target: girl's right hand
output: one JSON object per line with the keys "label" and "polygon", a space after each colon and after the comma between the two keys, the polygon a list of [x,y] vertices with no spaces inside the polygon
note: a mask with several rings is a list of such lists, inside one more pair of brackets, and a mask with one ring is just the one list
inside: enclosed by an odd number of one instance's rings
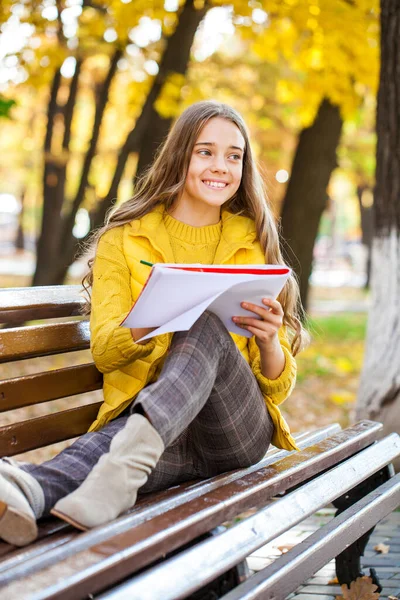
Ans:
{"label": "girl's right hand", "polygon": [[151,328],[132,328],[130,329],[133,340],[140,345],[144,345],[144,344],[148,343],[149,340],[145,340],[139,342],[135,341],[140,339],[144,336],[153,331],[157,328],[155,327]]}

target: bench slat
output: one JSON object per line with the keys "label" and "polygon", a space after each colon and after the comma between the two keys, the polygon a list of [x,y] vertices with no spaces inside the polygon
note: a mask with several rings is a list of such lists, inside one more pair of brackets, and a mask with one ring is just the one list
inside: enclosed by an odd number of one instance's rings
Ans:
{"label": "bench slat", "polygon": [[[44,599],[73,600],[86,597],[88,593],[95,593],[133,573],[171,551],[183,545],[244,511],[254,507],[263,507],[271,497],[335,465],[371,443],[376,437],[381,426],[365,421],[343,431],[300,453],[291,454],[266,468],[255,471],[186,503],[139,525],[134,524],[135,515],[125,517],[121,525],[117,522],[83,536],[83,540],[94,539],[96,535],[106,535],[107,531],[118,532],[118,526],[132,528],[79,552],[78,547],[79,539],[72,541],[55,553],[55,560],[47,559],[42,567],[54,566],[46,570],[50,588],[40,596]],[[79,559],[80,571],[73,578],[51,586],[52,581],[59,581],[59,567],[69,569],[69,560],[75,562]],[[0,576],[0,583],[7,581],[7,572]],[[63,561],[62,554],[68,556]]]}
{"label": "bench slat", "polygon": [[0,382],[0,412],[37,404],[99,389],[102,387],[102,374],[98,371],[93,363],[90,363],[31,375],[7,380]]}
{"label": "bench slat", "polygon": [[230,592],[223,596],[223,600],[261,600],[267,597],[276,600],[283,600],[316,572],[358,539],[366,524],[371,528],[400,505],[400,474],[397,475],[347,509],[276,560]]}
{"label": "bench slat", "polygon": [[[199,497],[210,491],[239,478],[245,474],[253,472],[287,456],[293,452],[271,448],[263,460],[251,467],[219,475],[209,479],[181,484],[170,489],[151,494],[150,499],[147,495],[140,497],[134,509],[134,513],[128,517],[128,524],[122,525],[111,524],[105,529],[98,530],[87,533],[84,537],[78,536],[76,531],[56,541],[53,536],[46,541],[42,538],[47,536],[49,532],[66,530],[70,531],[70,527],[65,523],[57,519],[39,525],[40,547],[36,544],[27,548],[18,550],[19,561],[17,565],[11,556],[0,561],[0,573],[7,571],[7,577],[11,579],[18,579],[28,572],[34,572],[38,567],[43,568],[43,561],[50,557],[52,562],[57,562],[57,558],[60,560],[108,539],[115,533],[121,533],[121,529],[126,530],[195,498]],[[317,430],[300,434],[295,436],[296,444],[302,449],[318,443],[341,430],[339,424],[333,424]],[[10,550],[10,546],[0,542],[0,555],[5,556]],[[67,547],[56,548],[71,540],[75,537],[74,542]],[[381,428],[375,425],[375,433]],[[43,557],[47,550],[52,552]]]}
{"label": "bench slat", "polygon": [[[151,589],[152,599],[175,600],[194,592],[246,558],[250,554],[300,522],[324,506],[345,493],[393,460],[400,452],[400,437],[396,434],[392,434],[373,446],[368,448],[320,476],[305,484],[293,492],[219,535],[200,543],[189,549],[183,554],[166,560],[161,564],[140,575],[134,580],[119,586],[113,590],[98,597],[99,599],[116,600],[140,600],[146,596],[146,590]],[[48,594],[42,598],[50,599]],[[79,592],[77,599],[82,597]]]}
{"label": "bench slat", "polygon": [[7,288],[0,291],[0,323],[20,323],[30,320],[63,317],[75,315],[79,315],[80,308],[84,300],[80,297],[79,293],[82,288],[78,285],[68,286],[41,286],[29,288]]}
{"label": "bench slat", "polygon": [[90,425],[96,418],[101,402],[95,403],[40,417],[35,418],[11,425],[7,425],[0,427],[0,456],[13,456],[31,450],[76,437],[85,433]]}
{"label": "bench slat", "polygon": [[75,321],[66,323],[48,324],[44,325],[1,330],[0,333],[0,363],[29,358],[56,354],[66,352],[81,350],[89,348],[90,342],[90,334],[88,321]]}

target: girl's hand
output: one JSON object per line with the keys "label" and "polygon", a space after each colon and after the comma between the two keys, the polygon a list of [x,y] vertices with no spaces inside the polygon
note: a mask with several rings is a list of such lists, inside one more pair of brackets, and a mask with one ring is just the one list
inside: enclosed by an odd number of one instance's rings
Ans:
{"label": "girl's hand", "polygon": [[135,341],[138,340],[149,333],[153,331],[154,331],[155,327],[153,328],[132,328],[130,329],[133,340],[140,345],[144,345],[144,344],[148,343],[149,340],[145,340],[140,342]]}
{"label": "girl's hand", "polygon": [[276,379],[281,373],[285,366],[285,357],[279,341],[278,332],[283,323],[284,311],[279,301],[267,298],[263,298],[263,307],[251,303],[245,302],[241,303],[241,307],[262,318],[257,318],[249,316],[233,317],[233,321],[240,327],[249,331],[254,335],[260,351],[261,365],[261,369],[264,376],[270,379]]}
{"label": "girl's hand", "polygon": [[278,340],[278,332],[283,323],[283,319],[284,313],[281,305],[278,301],[267,298],[263,298],[263,307],[250,303],[242,302],[241,307],[261,317],[258,319],[251,316],[247,317],[233,317],[233,321],[240,327],[249,331],[256,337],[256,341],[260,349],[267,350],[271,347],[275,346],[276,340]]}

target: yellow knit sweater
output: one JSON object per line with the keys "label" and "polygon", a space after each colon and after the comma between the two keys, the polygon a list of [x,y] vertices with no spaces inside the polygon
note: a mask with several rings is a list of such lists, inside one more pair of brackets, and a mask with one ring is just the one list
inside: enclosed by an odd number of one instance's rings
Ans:
{"label": "yellow knit sweater", "polygon": [[[139,295],[148,277],[149,269],[142,261],[156,263],[191,262],[240,265],[265,263],[264,253],[258,241],[253,220],[222,210],[221,224],[199,228],[187,226],[166,215],[161,205],[144,216],[125,225],[111,229],[101,237],[97,248],[93,274],[91,324],[91,349],[96,366],[104,375],[103,391],[104,401],[90,430],[97,430],[120,414],[132,401],[143,388],[155,379],[166,356],[172,339],[172,334],[161,334],[142,345],[134,343],[129,329],[120,326]],[[278,406],[289,396],[296,380],[296,366],[284,328],[280,328],[279,335],[286,361],[284,370],[276,380],[270,380],[264,377],[261,371],[260,355],[255,339],[232,334],[233,339],[254,373],[275,426],[273,442],[277,447],[291,450],[297,448]]]}
{"label": "yellow knit sweater", "polygon": [[190,263],[213,264],[215,255],[221,236],[221,221],[217,224],[208,226],[198,227],[191,226],[181,222],[166,213],[164,219],[164,223],[169,236],[172,250],[174,257],[176,263],[188,264]]}

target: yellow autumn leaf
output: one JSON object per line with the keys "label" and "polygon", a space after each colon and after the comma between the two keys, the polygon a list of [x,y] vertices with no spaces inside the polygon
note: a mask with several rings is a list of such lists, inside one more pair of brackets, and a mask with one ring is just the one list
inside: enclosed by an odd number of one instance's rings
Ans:
{"label": "yellow autumn leaf", "polygon": [[379,588],[372,582],[372,578],[364,576],[356,579],[355,581],[351,582],[350,588],[345,584],[341,586],[343,593],[343,597],[337,597],[337,600],[378,600],[381,595],[375,591]]}
{"label": "yellow autumn leaf", "polygon": [[353,364],[348,358],[344,357],[340,357],[335,360],[335,365],[338,370],[343,373],[349,373],[353,371],[354,370],[354,366]]}
{"label": "yellow autumn leaf", "polygon": [[382,543],[380,543],[373,547],[375,551],[381,554],[388,554],[390,547],[389,545]]}
{"label": "yellow autumn leaf", "polygon": [[354,402],[355,400],[355,395],[352,393],[346,390],[340,390],[335,392],[330,395],[330,400],[336,404],[341,405]]}

